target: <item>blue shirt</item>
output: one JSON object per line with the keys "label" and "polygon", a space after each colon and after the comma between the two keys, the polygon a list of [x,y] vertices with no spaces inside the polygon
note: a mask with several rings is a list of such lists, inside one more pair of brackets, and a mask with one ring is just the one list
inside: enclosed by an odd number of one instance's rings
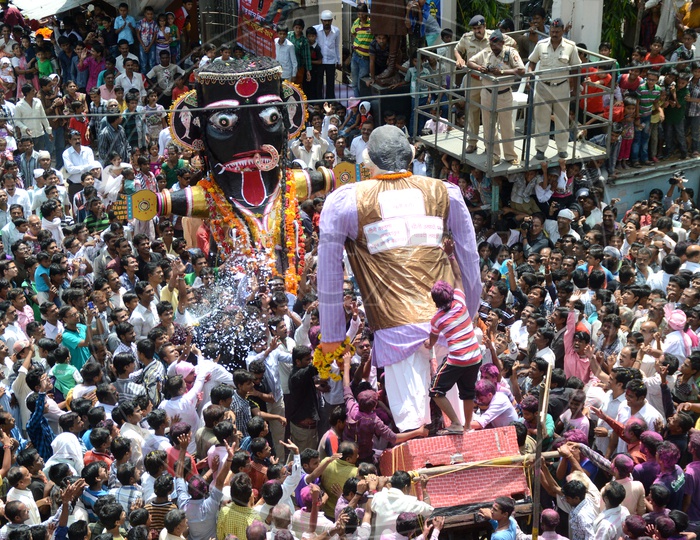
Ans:
{"label": "blue shirt", "polygon": [[[601,265],[601,267],[606,277],[606,281],[614,281],[615,279],[611,271]],[[584,270],[588,275],[590,273],[589,268],[587,263],[584,264],[579,266],[576,269]]]}
{"label": "blue shirt", "polygon": [[513,517],[509,517],[509,526],[508,530],[496,530],[498,527],[498,522],[494,520],[489,520],[494,529],[494,531],[491,536],[491,540],[516,540],[517,526],[515,519]]}
{"label": "blue shirt", "polygon": [[45,268],[40,263],[36,268],[34,277],[35,287],[37,292],[49,292],[50,289],[45,280],[40,276],[45,275],[49,278],[49,268]]}
{"label": "blue shirt", "polygon": [[133,16],[127,15],[126,17],[118,16],[114,19],[114,29],[119,32],[118,35],[118,41],[124,39],[128,41],[130,45],[134,43],[134,40],[132,28],[129,25],[136,27],[136,22]]}
{"label": "blue shirt", "polygon": [[55,435],[51,429],[44,413],[44,409],[46,393],[39,393],[36,402],[36,407],[27,424],[26,429],[29,438],[41,457],[46,461],[53,455],[53,451],[51,444],[55,437]]}
{"label": "blue shirt", "polygon": [[83,434],[82,439],[83,444],[85,445],[86,451],[92,450],[93,446],[90,441],[89,438],[92,429],[89,429]]}
{"label": "blue shirt", "polygon": [[91,354],[89,347],[77,345],[86,339],[86,333],[87,327],[82,324],[77,324],[77,331],[73,331],[66,328],[64,330],[62,344],[69,349],[71,357],[71,365],[80,370],[87,361]]}
{"label": "blue shirt", "polygon": [[63,79],[76,81],[77,65],[73,60],[79,58],[75,52],[69,57],[63,50],[57,56],[59,61],[62,73],[64,74]]}

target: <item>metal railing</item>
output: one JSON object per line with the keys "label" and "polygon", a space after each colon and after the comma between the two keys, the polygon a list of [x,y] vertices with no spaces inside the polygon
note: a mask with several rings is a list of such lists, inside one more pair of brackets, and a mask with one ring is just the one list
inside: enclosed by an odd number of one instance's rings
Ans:
{"label": "metal railing", "polygon": [[[534,91],[540,75],[567,77],[574,80],[573,91],[566,100],[568,109],[574,113],[575,132],[572,157],[576,154],[577,146],[590,143],[580,139],[578,135],[579,128],[602,130],[609,135],[612,122],[614,80],[607,85],[592,81],[586,77],[595,72],[604,75],[610,72],[615,60],[590,51],[583,50],[591,61],[584,62],[578,66],[543,70],[527,71],[523,77],[504,76],[498,77],[467,68],[457,68],[456,61],[452,58],[457,42],[419,49],[419,66],[425,59],[438,67],[434,72],[418,78],[419,95],[430,96],[425,104],[418,104],[412,112],[414,116],[414,137],[421,139],[424,143],[444,151],[444,145],[438,144],[447,137],[453,137],[452,132],[461,132],[461,154],[448,151],[454,157],[463,161],[468,140],[478,140],[486,146],[506,142],[520,143],[521,159],[520,167],[526,169],[533,168],[531,155],[532,138],[545,133],[549,136],[564,132],[571,133],[571,122],[562,130],[551,129],[543,133],[535,133],[533,120],[536,104],[549,105],[562,100],[540,100],[535,104]],[[524,121],[520,129],[516,128],[513,138],[501,139],[496,132],[497,113],[505,110],[523,114]],[[469,110],[472,106],[490,113],[490,125],[483,127],[483,133],[469,133],[468,128]],[[432,119],[447,126],[447,136],[438,129],[428,136],[417,132],[420,118]],[[516,87],[512,106],[504,108],[497,108],[498,91]],[[487,83],[491,97],[487,103],[470,101],[471,92],[482,91],[482,85],[475,86],[476,79]],[[590,99],[603,100],[608,95],[609,107],[602,112],[587,110]],[[464,106],[465,122],[462,126],[455,123],[455,110]],[[440,117],[440,106],[448,105],[449,114],[447,118]],[[493,160],[487,159],[486,173],[491,175],[493,171]],[[439,54],[437,50],[446,48],[449,54]],[[580,92],[582,82],[587,87],[585,93]],[[609,154],[609,137],[604,153]],[[530,32],[526,30],[508,35],[514,35]],[[486,133],[492,133],[494,137],[486,137]],[[449,88],[445,83],[446,79],[450,81]],[[437,115],[431,111],[437,107]]]}

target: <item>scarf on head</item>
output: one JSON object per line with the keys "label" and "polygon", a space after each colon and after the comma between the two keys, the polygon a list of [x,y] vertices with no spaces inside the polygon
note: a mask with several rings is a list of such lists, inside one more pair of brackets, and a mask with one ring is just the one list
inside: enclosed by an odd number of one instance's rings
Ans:
{"label": "scarf on head", "polygon": [[59,246],[62,246],[64,236],[61,225],[61,219],[57,217],[50,221],[42,217],[42,228],[51,232],[53,238]]}
{"label": "scarf on head", "polygon": [[672,330],[681,332],[685,347],[685,352],[686,356],[690,356],[691,348],[698,345],[698,337],[692,330],[686,329],[687,318],[684,312],[679,309],[674,309],[669,303],[664,308],[665,317],[669,326]]}

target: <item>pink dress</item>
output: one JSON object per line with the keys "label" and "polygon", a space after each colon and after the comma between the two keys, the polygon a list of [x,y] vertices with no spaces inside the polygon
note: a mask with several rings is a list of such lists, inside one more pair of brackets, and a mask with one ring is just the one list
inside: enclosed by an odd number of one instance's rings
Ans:
{"label": "pink dress", "polygon": [[635,130],[633,121],[623,121],[623,130],[621,143],[618,160],[627,160],[630,158],[631,150],[634,138]]}
{"label": "pink dress", "polygon": [[[18,100],[23,98],[22,87],[26,82],[30,82],[34,86],[37,91],[39,90],[38,82],[38,78],[36,74],[28,81],[24,75],[17,74],[16,79],[16,97]],[[18,58],[16,56],[11,59],[13,67],[23,70],[27,69],[27,63],[26,59],[23,55]]]}

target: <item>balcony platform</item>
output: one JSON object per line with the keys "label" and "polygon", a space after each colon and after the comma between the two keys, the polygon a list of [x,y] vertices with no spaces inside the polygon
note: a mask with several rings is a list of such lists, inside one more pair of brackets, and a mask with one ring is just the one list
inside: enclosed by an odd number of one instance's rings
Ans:
{"label": "balcony platform", "polygon": [[[488,171],[488,165],[485,147],[482,139],[477,142],[477,152],[470,154],[464,153],[464,135],[461,129],[456,128],[448,132],[436,135],[427,135],[418,137],[423,143],[460,160],[460,162],[484,171]],[[521,158],[521,162],[516,166],[502,160],[498,165],[493,165],[493,176],[508,175],[541,168],[540,161],[533,159],[536,153],[534,139],[531,143],[529,164],[523,157],[523,147],[526,139],[517,139],[515,143],[516,151]],[[568,155],[567,162],[585,162],[591,159],[606,157],[606,149],[586,141],[568,142]],[[545,153],[546,160],[553,164],[558,162],[558,153],[555,141],[551,139]],[[480,130],[479,138],[483,139],[483,129]],[[523,134],[516,129],[516,137]]]}

